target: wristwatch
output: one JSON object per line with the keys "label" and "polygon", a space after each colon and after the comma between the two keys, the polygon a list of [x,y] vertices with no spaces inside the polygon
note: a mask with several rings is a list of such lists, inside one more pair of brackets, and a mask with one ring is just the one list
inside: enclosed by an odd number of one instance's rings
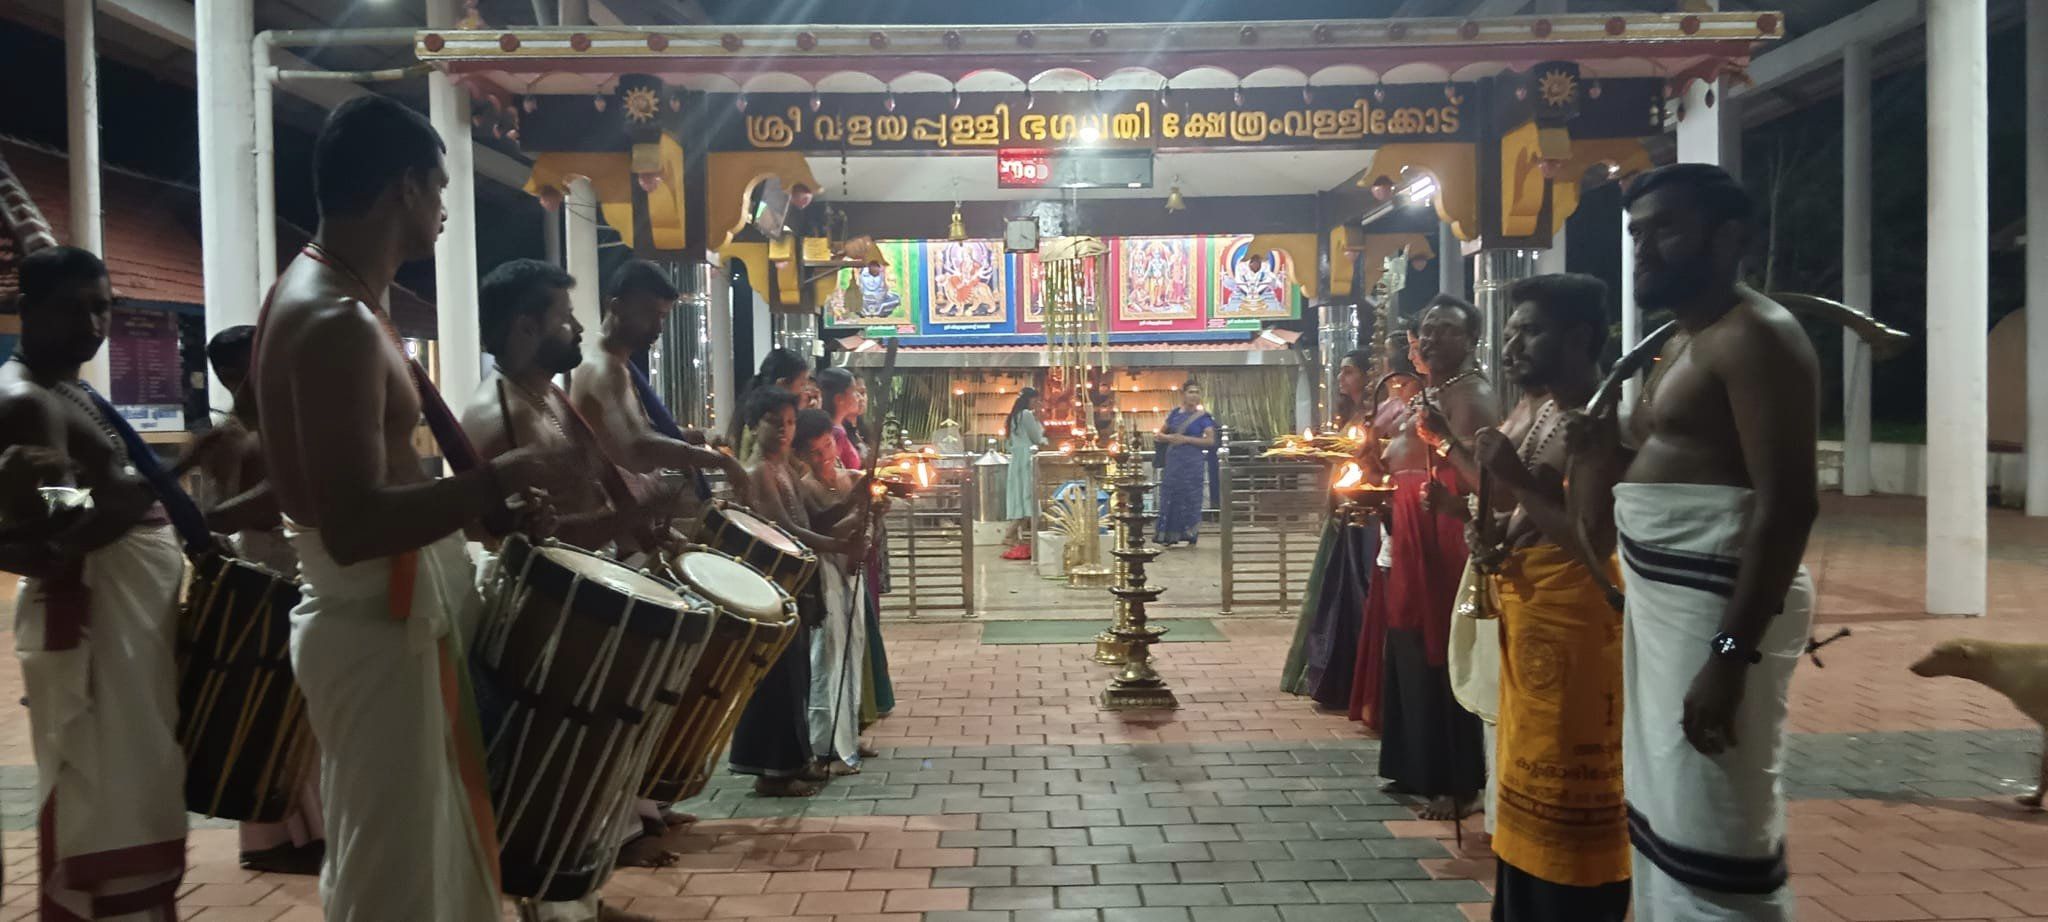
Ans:
{"label": "wristwatch", "polygon": [[1726,632],[1720,632],[1710,641],[1710,650],[1713,657],[1718,659],[1733,660],[1746,664],[1755,664],[1761,661],[1761,653],[1753,648],[1744,646],[1732,635]]}

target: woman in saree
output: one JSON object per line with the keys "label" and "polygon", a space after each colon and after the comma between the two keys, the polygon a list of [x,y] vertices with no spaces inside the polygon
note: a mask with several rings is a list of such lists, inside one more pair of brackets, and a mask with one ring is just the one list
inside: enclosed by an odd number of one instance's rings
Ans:
{"label": "woman in saree", "polygon": [[1155,529],[1155,541],[1167,549],[1183,543],[1191,547],[1196,544],[1207,492],[1205,485],[1210,456],[1218,444],[1217,423],[1202,405],[1202,388],[1190,379],[1181,388],[1181,404],[1172,411],[1156,437],[1162,462],[1159,515]]}

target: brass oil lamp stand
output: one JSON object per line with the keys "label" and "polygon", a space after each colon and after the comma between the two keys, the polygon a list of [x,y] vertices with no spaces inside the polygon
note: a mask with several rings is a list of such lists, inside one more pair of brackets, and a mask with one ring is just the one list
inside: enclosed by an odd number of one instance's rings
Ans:
{"label": "brass oil lamp stand", "polygon": [[[1083,529],[1068,540],[1081,543],[1081,562],[1069,568],[1067,578],[1069,587],[1079,589],[1104,589],[1114,586],[1120,568],[1113,569],[1101,562],[1101,524],[1096,502],[1113,460],[1111,453],[1099,444],[1092,428],[1081,431],[1079,441],[1070,456],[1084,472],[1085,505],[1088,511]],[[1084,401],[1077,404],[1077,412],[1090,412],[1090,406]]]}
{"label": "brass oil lamp stand", "polygon": [[1097,637],[1096,662],[1121,665],[1100,697],[1103,708],[1114,710],[1154,710],[1177,709],[1178,701],[1164,679],[1150,666],[1149,648],[1165,630],[1147,623],[1146,605],[1158,598],[1163,589],[1147,584],[1146,566],[1160,555],[1159,548],[1146,546],[1146,528],[1156,517],[1145,512],[1144,496],[1155,488],[1137,454],[1125,445],[1114,455],[1112,471],[1112,518],[1117,524],[1116,585],[1110,589],[1117,601],[1115,625]]}

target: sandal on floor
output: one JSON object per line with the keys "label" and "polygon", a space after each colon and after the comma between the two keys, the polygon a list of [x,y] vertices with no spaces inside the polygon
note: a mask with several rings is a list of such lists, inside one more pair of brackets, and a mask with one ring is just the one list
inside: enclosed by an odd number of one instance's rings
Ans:
{"label": "sandal on floor", "polygon": [[821,785],[799,778],[761,778],[756,781],[753,790],[757,797],[788,797],[799,798],[815,796],[821,789]]}

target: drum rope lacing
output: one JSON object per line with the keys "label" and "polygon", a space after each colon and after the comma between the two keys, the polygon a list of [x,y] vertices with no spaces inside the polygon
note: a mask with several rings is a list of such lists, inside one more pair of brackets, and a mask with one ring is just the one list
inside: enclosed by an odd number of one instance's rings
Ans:
{"label": "drum rope lacing", "polygon": [[[538,838],[534,858],[544,871],[537,890],[544,895],[568,861],[598,854],[597,880],[607,873],[618,854],[612,844],[629,818],[627,806],[658,741],[657,729],[666,725],[672,707],[660,698],[664,675],[687,670],[690,653],[702,648],[681,643],[682,618],[671,621],[661,651],[641,659],[619,720],[610,720],[597,760],[607,768],[597,778],[577,779],[587,791],[570,806],[567,824],[558,824],[568,792],[559,790],[547,800],[541,830],[562,833]],[[515,617],[533,597],[530,576],[542,549],[530,545],[515,577],[500,568],[486,625],[480,636],[480,651],[494,671],[502,665]],[[629,623],[630,604],[594,653],[603,664],[585,673],[569,705],[575,728],[565,758],[575,761],[582,753],[593,707],[606,689]],[[570,583],[546,646],[518,687],[545,687],[581,588],[588,582],[606,588],[603,580],[590,580],[571,567]],[[518,702],[497,730],[488,750],[495,756],[507,756],[513,769],[529,764],[526,756],[536,714],[531,702]],[[510,843],[539,792],[530,787],[522,791],[502,790],[494,797],[494,808],[505,820],[500,829],[501,839]],[[569,728],[559,721],[533,769],[541,774],[554,763]],[[514,722],[521,724],[508,753],[501,751]],[[572,836],[594,816],[602,818],[579,839]]]}

